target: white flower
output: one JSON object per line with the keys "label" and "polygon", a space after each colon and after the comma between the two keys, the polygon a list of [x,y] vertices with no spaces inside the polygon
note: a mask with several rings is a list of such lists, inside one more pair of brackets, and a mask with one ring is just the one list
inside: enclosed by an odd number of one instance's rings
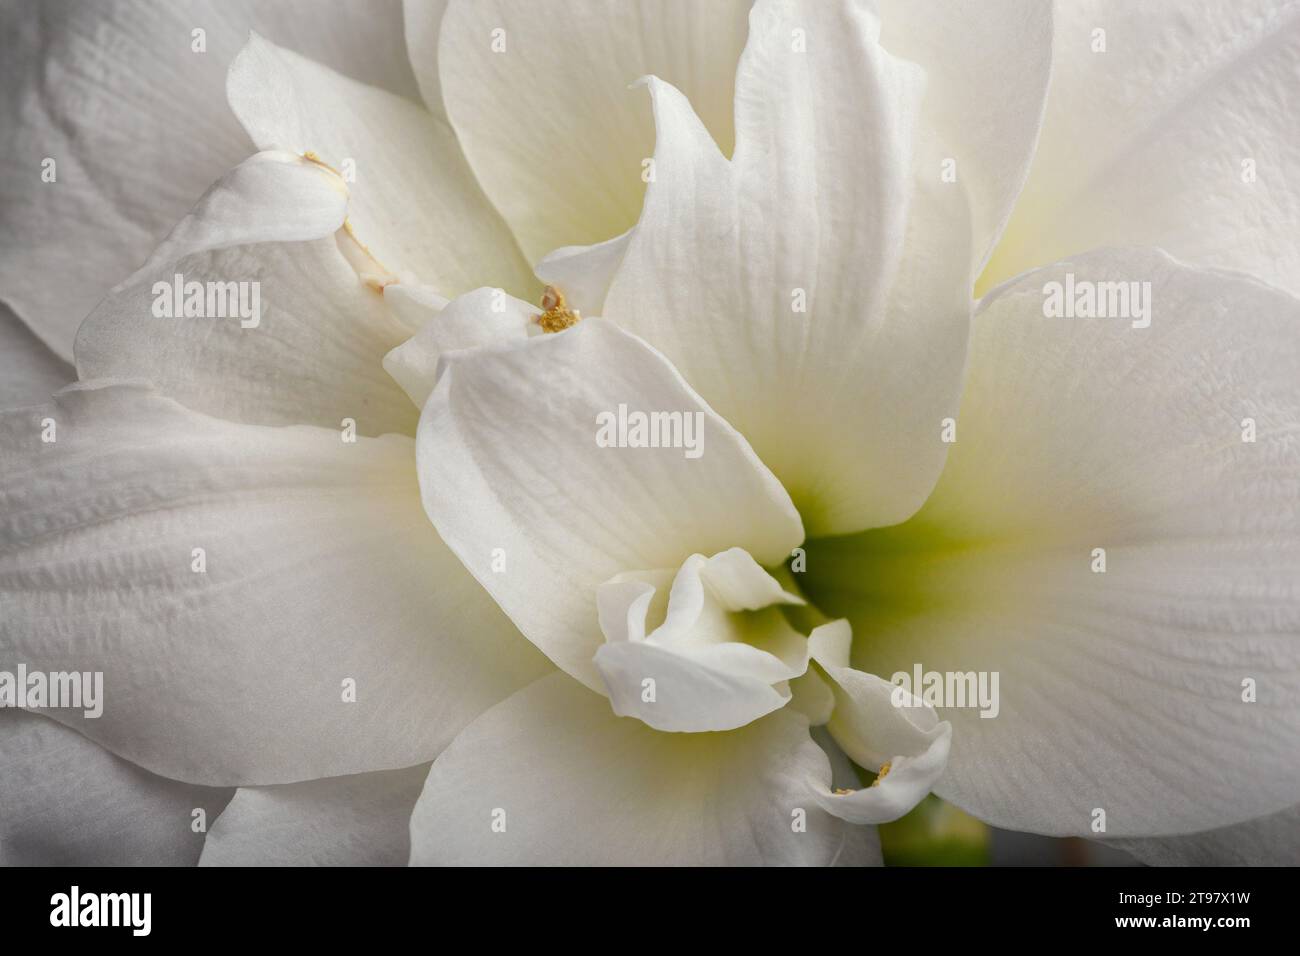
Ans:
{"label": "white flower", "polygon": [[[1300,798],[1300,444],[1300,239],[1293,230],[1296,85],[1278,81],[1300,62],[1299,6],[1225,4],[1193,25],[1158,4],[901,3],[624,4],[594,16],[579,3],[452,3],[406,7],[413,78],[393,54],[396,11],[205,10],[207,52],[192,49],[193,11],[124,7],[24,16],[6,9],[5,123],[17,130],[3,176],[1,295],[65,361],[76,331],[76,384],[46,404],[1,414],[0,661],[105,672],[104,716],[0,711],[3,756],[32,769],[0,779],[0,851],[13,860],[195,859],[202,839],[174,822],[211,807],[204,862],[404,862],[424,862],[877,863],[873,825],[902,815],[931,789],[992,824],[1047,833],[1118,837],[1162,859],[1295,852]],[[1001,674],[998,717],[956,707],[900,706],[888,676],[915,666]],[[1046,283],[1150,282],[1150,324],[1044,315]],[[157,284],[257,282],[258,320],[156,317]],[[676,447],[600,447],[596,422],[621,407],[701,422],[698,457]],[[255,34],[234,56],[247,24],[378,86],[350,79]],[[90,38],[121,38],[123,61],[88,55]],[[241,132],[212,103],[229,62],[228,98]],[[59,173],[38,189],[29,180],[47,154]],[[63,69],[67,83],[42,99],[40,77]],[[879,776],[863,788],[844,756]]]}

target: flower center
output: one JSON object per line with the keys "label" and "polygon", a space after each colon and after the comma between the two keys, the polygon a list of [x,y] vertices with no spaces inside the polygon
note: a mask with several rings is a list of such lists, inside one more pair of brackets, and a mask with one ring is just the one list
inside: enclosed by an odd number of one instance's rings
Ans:
{"label": "flower center", "polygon": [[554,286],[549,285],[544,288],[540,303],[543,313],[536,318],[537,323],[545,333],[556,333],[571,327],[582,319],[578,311],[567,308],[565,298],[562,292]]}
{"label": "flower center", "polygon": [[612,578],[597,589],[597,611],[606,640],[594,658],[616,714],[635,717],[657,730],[678,732],[717,731],[736,729],[788,703],[793,693],[789,683],[808,671],[808,640],[784,618],[782,606],[803,604],[801,599],[788,592],[743,549],[733,548],[708,558],[701,554],[691,555],[677,571],[666,569],[625,572]]}

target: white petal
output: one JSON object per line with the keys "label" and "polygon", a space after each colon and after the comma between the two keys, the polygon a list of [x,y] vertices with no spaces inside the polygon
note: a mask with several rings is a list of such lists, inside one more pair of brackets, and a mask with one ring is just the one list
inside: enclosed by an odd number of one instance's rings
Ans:
{"label": "white petal", "polygon": [[[679,92],[656,79],[649,80],[657,126],[656,177],[601,312],[660,348],[698,392],[741,431],[790,492],[812,533],[840,533],[903,520],[920,506],[943,465],[942,420],[956,412],[969,313],[969,223],[963,187],[928,175],[914,180],[912,160],[940,148],[917,128],[923,76],[918,68],[889,57],[876,41],[877,23],[866,10],[825,3],[785,4],[756,3],[737,81],[737,147],[729,163]],[[792,48],[797,31],[806,33],[807,52]]]}
{"label": "white petal", "polygon": [[232,790],[196,786],[159,777],[117,757],[81,735],[41,715],[13,709],[0,709],[0,834],[0,866],[188,866],[197,862],[204,843],[203,831],[194,829],[200,819],[208,827],[232,796]]}
{"label": "white petal", "polygon": [[822,728],[829,720],[834,708],[835,700],[828,682],[820,677],[814,669],[809,669],[805,674],[790,682],[792,697],[788,706],[804,714],[814,728]]}
{"label": "white petal", "polygon": [[[76,343],[78,373],[83,380],[118,377],[146,379],[191,408],[228,419],[259,424],[314,424],[337,429],[349,417],[360,434],[413,433],[417,410],[382,368],[382,357],[412,332],[388,305],[388,297],[363,283],[333,236],[344,216],[346,195],[338,176],[312,162],[285,153],[259,153],[217,182],[135,276],[102,302],[83,325]],[[210,299],[224,317],[185,317],[180,311],[188,294],[175,294],[179,274],[182,291],[189,283],[202,283],[206,302],[213,291],[239,292],[241,309]]]}
{"label": "white petal", "polygon": [[852,644],[852,627],[846,620],[837,620],[822,624],[813,629],[809,636],[810,653],[816,658],[823,667],[844,669],[850,667],[850,659]]}
{"label": "white petal", "polygon": [[[138,268],[165,233],[215,179],[248,155],[251,144],[223,102],[226,68],[253,28],[359,79],[407,94],[415,87],[402,50],[400,3],[395,0],[359,5],[346,0],[288,0],[271,4],[249,0],[166,3],[125,0],[108,4],[44,3],[34,7],[8,4],[0,14],[0,31],[7,39],[0,80],[0,237],[0,294],[56,354],[70,362],[76,327],[108,290]],[[194,52],[192,30],[203,29],[207,52]],[[55,182],[41,179],[45,159],[54,160]]]}
{"label": "white petal", "polygon": [[411,273],[448,296],[492,283],[531,295],[537,286],[505,224],[482,195],[450,129],[416,104],[382,90],[360,84],[254,35],[232,65],[227,89],[231,106],[258,148],[315,154],[350,180],[349,219],[361,241],[387,270],[399,275]]}
{"label": "white petal", "polygon": [[[789,498],[739,434],[701,402],[663,357],[635,338],[598,319],[586,319],[564,332],[537,337],[500,349],[473,349],[444,355],[442,375],[421,416],[417,438],[418,463],[425,508],[443,538],[525,634],[556,663],[594,689],[602,686],[591,657],[603,642],[598,623],[596,587],[628,570],[674,568],[690,555],[743,547],[762,564],[779,564],[802,539],[802,526]],[[697,458],[687,458],[688,449],[598,447],[601,415],[615,415],[621,403],[632,411],[680,412],[700,422]]]}
{"label": "white petal", "polygon": [[939,721],[933,709],[910,695],[903,698],[908,706],[899,706],[898,688],[875,675],[853,669],[847,662],[852,636],[848,622],[841,620],[818,626],[809,637],[810,648],[835,702],[825,728],[841,749],[860,766],[879,772],[888,765],[887,772],[872,785],[847,794],[818,790],[821,805],[831,813],[858,824],[878,824],[895,820],[907,813],[929,793],[945,768],[953,732],[949,723]]}
{"label": "white petal", "polygon": [[[0,592],[7,612],[0,621],[0,658],[27,662],[30,670],[87,670],[104,672],[104,714],[92,719],[66,710],[45,711],[130,761],[176,779],[229,785],[266,784],[413,765],[432,758],[469,719],[546,669],[542,658],[514,630],[436,537],[419,510],[412,440],[396,436],[345,443],[336,431],[301,426],[278,428],[233,424],[199,415],[136,386],[87,384],[64,390],[53,404],[0,415]],[[54,443],[42,443],[44,418],[55,419]]]}
{"label": "white petal", "polygon": [[747,0],[696,3],[691,0],[632,0],[595,6],[582,0],[462,2],[454,0],[442,20],[438,60],[445,106],[476,175],[513,229],[531,263],[559,246],[600,242],[624,231],[635,222],[643,193],[643,161],[652,156],[654,138],[649,117],[628,85],[644,74],[654,73],[684,88],[727,150],[732,139],[733,79],[746,31]]}
{"label": "white petal", "polygon": [[[542,331],[535,320],[540,311],[527,303],[507,295],[500,288],[484,288],[467,293],[444,305],[434,314],[429,314],[416,334],[384,357],[383,366],[407,393],[418,409],[423,407],[436,382],[439,359],[444,352],[489,345],[501,345],[525,339]],[[417,306],[413,293],[399,285],[385,288],[385,298],[402,303],[398,308],[408,317],[414,317]]]}
{"label": "white petal", "polygon": [[[879,859],[860,828],[846,826],[816,806],[805,781],[831,777],[826,756],[809,736],[806,720],[784,710],[738,731],[714,734],[661,734],[631,719],[612,716],[605,700],[561,673],[536,681],[471,724],[435,762],[411,820],[413,865],[648,865],[867,864]],[[806,819],[806,832],[795,831],[798,817]],[[493,830],[494,819],[505,824],[502,832]]]}
{"label": "white petal", "polygon": [[[999,673],[997,717],[981,718],[979,709],[940,708],[955,730],[949,768],[936,792],[989,822],[1008,829],[1093,836],[1094,809],[1104,809],[1109,836],[1162,835],[1224,826],[1292,805],[1299,790],[1300,688],[1300,376],[1300,302],[1288,294],[1233,275],[1181,266],[1158,252],[1097,252],[1028,276],[992,297],[975,323],[970,375],[953,452],[931,501],[905,526],[809,547],[805,591],[821,609],[853,618],[855,667],[881,675],[914,670]],[[1046,318],[1043,287],[1070,272],[1080,281],[1150,281],[1150,327],[1134,328],[1130,318]],[[1244,442],[1242,421],[1256,420],[1257,442]],[[1257,703],[1242,701],[1247,678],[1257,684]],[[1106,573],[1094,573],[1098,548],[1105,549]]]}
{"label": "white petal", "polygon": [[946,722],[941,724],[939,734],[930,746],[918,755],[894,757],[888,764],[889,769],[884,779],[878,778],[871,786],[844,793],[831,791],[824,787],[814,787],[813,791],[820,805],[828,812],[851,823],[876,825],[899,819],[910,811],[929,794],[942,774],[948,758],[952,736],[952,726]]}
{"label": "white petal", "polygon": [[[890,52],[920,65],[927,74],[922,120],[936,131],[951,150],[947,157],[956,160],[955,172],[970,195],[973,236],[973,274],[978,274],[1001,233],[1027,175],[1040,128],[1052,66],[1053,6],[1040,0],[990,0],[955,4],[948,0],[886,0],[881,5],[881,43]],[[939,178],[939,165],[922,172]]]}
{"label": "white petal", "polygon": [[404,31],[408,54],[426,108],[436,117],[445,121],[446,115],[438,69],[438,45],[442,22],[449,0],[422,0],[403,3]]}
{"label": "white petal", "polygon": [[[641,642],[610,643],[599,648],[595,657],[615,715],[634,718],[657,730],[669,732],[727,731],[742,727],[784,706],[791,699],[788,687],[783,689],[766,676],[752,676],[750,672],[774,669],[780,662],[745,644],[732,642],[715,649],[708,662],[653,644]],[[644,682],[652,681],[656,697],[646,700]]]}
{"label": "white petal", "polygon": [[349,192],[342,178],[332,170],[292,153],[265,150],[245,160],[210,187],[187,215],[171,231],[138,272],[124,284],[132,284],[189,255],[256,243],[305,241],[333,235],[345,222]]}
{"label": "white petal", "polygon": [[838,653],[822,654],[823,636],[829,631],[847,632],[849,627],[846,621],[836,621],[816,629],[809,639],[813,655],[827,676],[836,701],[836,708],[827,728],[836,741],[856,763],[874,771],[897,756],[919,756],[944,734],[941,723],[931,707],[908,694],[909,706],[899,706],[898,688],[878,676],[835,664]]}
{"label": "white petal", "polygon": [[1183,836],[1107,841],[1149,865],[1158,866],[1295,866],[1300,859],[1300,806],[1293,806],[1285,810],[1230,827]]}
{"label": "white petal", "polygon": [[808,665],[807,640],[786,621],[777,605],[803,602],[788,593],[744,551],[735,547],[710,558],[693,554],[675,575],[667,603],[653,600],[666,589],[665,573],[652,571],[619,575],[596,590],[598,616],[607,642],[596,651],[595,660],[616,715],[637,717],[658,730],[688,732],[719,731],[740,728],[790,701],[789,681],[805,673]]}
{"label": "white petal", "polygon": [[430,286],[407,283],[384,285],[382,290],[396,317],[413,333],[419,330],[446,307],[449,301]]}
{"label": "white petal", "polygon": [[542,259],[535,267],[536,274],[545,282],[563,290],[570,306],[585,315],[600,315],[610,286],[630,243],[632,234],[630,230],[612,239],[589,246],[567,246],[554,250]]}
{"label": "white petal", "polygon": [[56,391],[76,378],[75,370],[56,355],[7,307],[0,303],[0,409],[16,407],[43,402]]}
{"label": "white petal", "polygon": [[[1194,264],[1240,269],[1295,292],[1300,292],[1300,186],[1297,180],[1296,116],[1300,113],[1300,4],[1290,0],[1200,0],[1175,4],[1146,0],[1120,4],[1100,0],[1057,4],[1054,76],[1037,155],[1016,211],[981,283],[984,289],[1025,270],[1103,245],[1152,245]],[[1103,30],[1106,52],[1092,52]]]}
{"label": "white petal", "polygon": [[732,548],[711,557],[702,565],[700,573],[724,608],[729,611],[754,611],[776,604],[804,604],[802,599],[785,591],[774,577],[763,570],[746,551],[739,548]]}
{"label": "white petal", "polygon": [[199,863],[204,866],[406,866],[410,850],[409,826],[411,813],[430,769],[428,763],[409,768],[330,778],[270,787],[240,788],[210,830]]}

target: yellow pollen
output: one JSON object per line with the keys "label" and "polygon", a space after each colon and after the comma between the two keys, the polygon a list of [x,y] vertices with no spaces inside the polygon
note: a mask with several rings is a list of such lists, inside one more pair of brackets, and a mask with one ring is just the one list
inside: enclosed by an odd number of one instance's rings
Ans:
{"label": "yellow pollen", "polygon": [[578,311],[567,308],[565,298],[562,292],[553,286],[547,285],[541,298],[540,306],[543,310],[542,314],[536,317],[537,324],[547,333],[560,332],[575,325],[581,318]]}
{"label": "yellow pollen", "polygon": [[878,786],[883,779],[887,776],[891,769],[891,762],[885,762],[882,766],[871,786],[874,787]]}
{"label": "yellow pollen", "polygon": [[832,792],[835,795],[846,795],[854,793],[855,791],[851,789],[839,788],[834,788]]}

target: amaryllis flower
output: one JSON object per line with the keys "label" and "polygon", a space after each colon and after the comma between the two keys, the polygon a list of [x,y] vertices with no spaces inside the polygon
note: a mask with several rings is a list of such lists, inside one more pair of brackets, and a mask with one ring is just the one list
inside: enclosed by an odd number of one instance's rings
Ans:
{"label": "amaryllis flower", "polygon": [[[1293,860],[1300,843],[1300,235],[1295,231],[1300,4],[991,2],[519,3],[6,6],[1,295],[29,330],[8,328],[0,524],[0,672],[102,674],[102,714],[32,697],[1,713],[0,846],[5,862],[406,863],[879,863],[875,825],[901,817],[931,790],[995,826],[1111,840],[1159,862]],[[988,707],[933,690],[942,690],[997,677]]]}

